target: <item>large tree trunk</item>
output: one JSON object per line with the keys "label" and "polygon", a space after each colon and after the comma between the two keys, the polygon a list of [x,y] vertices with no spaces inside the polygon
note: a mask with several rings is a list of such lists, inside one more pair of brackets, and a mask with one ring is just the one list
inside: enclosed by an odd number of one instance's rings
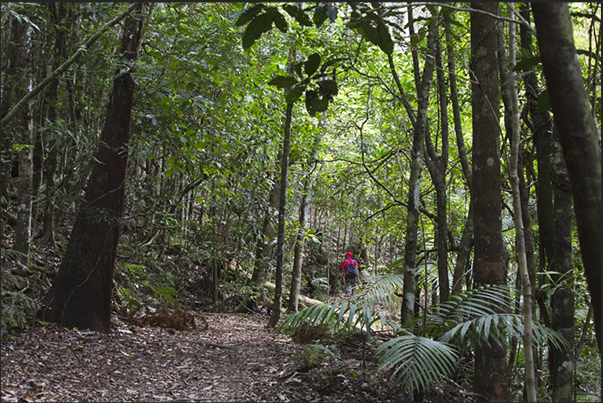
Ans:
{"label": "large tree trunk", "polygon": [[601,351],[601,157],[598,130],[591,110],[573,40],[572,26],[567,3],[533,3],[532,7],[536,25],[541,58],[552,109],[571,183],[582,260],[594,311],[594,320],[598,346]]}
{"label": "large tree trunk", "polygon": [[[97,162],[92,172],[83,204],[80,208],[71,234],[69,243],[58,273],[48,293],[43,300],[45,306],[41,313],[42,319],[69,327],[85,328],[108,333],[110,329],[112,283],[116,251],[120,233],[120,222],[124,205],[125,181],[128,154],[126,150],[129,139],[130,119],[134,90],[134,82],[128,71],[121,71],[116,73],[100,144],[96,157]],[[141,39],[143,21],[142,14],[146,3],[138,3],[136,9],[139,14],[136,18],[130,17],[126,20],[121,47],[122,57],[125,62],[133,62],[137,57]]]}
{"label": "large tree trunk", "polygon": [[[474,74],[472,86],[473,138],[473,191],[475,240],[474,251],[474,286],[492,284],[506,284],[506,276],[501,214],[502,199],[501,190],[499,143],[500,136],[499,119],[499,94],[497,68],[497,39],[496,20],[488,15],[471,12],[471,50],[472,60],[471,69]],[[491,340],[489,345],[480,342],[475,349],[475,377],[474,390],[480,398],[486,401],[510,401],[509,379],[505,345],[499,345]],[[498,3],[473,3],[473,7],[494,14],[498,13]]]}
{"label": "large tree trunk", "polygon": [[575,368],[575,361],[573,357],[575,308],[574,303],[574,290],[567,286],[573,271],[572,252],[572,206],[571,187],[565,163],[559,144],[553,158],[553,185],[555,220],[554,227],[554,251],[552,255],[551,271],[561,273],[552,277],[554,281],[559,281],[562,285],[557,288],[551,299],[551,320],[553,329],[559,331],[568,343],[569,349],[559,349],[550,344],[549,363],[552,392],[552,402],[568,402],[573,401],[573,372]]}

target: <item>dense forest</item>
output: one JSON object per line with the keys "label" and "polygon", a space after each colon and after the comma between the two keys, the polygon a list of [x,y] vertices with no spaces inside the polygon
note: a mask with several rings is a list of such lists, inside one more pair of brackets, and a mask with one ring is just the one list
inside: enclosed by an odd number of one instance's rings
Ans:
{"label": "dense forest", "polygon": [[[132,3],[3,2],[1,6],[2,36],[1,98],[2,306],[2,401],[129,400],[442,401],[601,401],[601,8],[599,3]],[[116,368],[128,372],[128,385],[81,388],[89,370],[97,383]],[[356,293],[347,295],[342,262],[349,251],[359,266]],[[125,359],[138,355],[163,363],[160,377]],[[211,383],[210,376],[229,378],[251,367],[254,381],[241,378],[237,386]],[[181,394],[167,395],[163,378],[175,376]],[[203,372],[203,359],[216,364],[214,372]],[[234,345],[236,331],[251,338]],[[45,372],[29,366],[45,359]],[[102,358],[112,347],[117,356]]]}

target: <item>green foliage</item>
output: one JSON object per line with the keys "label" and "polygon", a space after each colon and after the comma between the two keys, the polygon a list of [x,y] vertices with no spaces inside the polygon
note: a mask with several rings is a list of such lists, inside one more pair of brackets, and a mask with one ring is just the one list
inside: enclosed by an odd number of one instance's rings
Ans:
{"label": "green foliage", "polygon": [[152,287],[154,297],[158,301],[163,304],[167,307],[179,308],[180,305],[176,299],[177,293],[175,289],[169,285],[165,283],[160,284]]}
{"label": "green foliage", "polygon": [[329,357],[335,359],[339,357],[339,351],[336,344],[324,345],[318,342],[313,344],[308,344],[304,346],[304,350],[301,354],[301,357],[305,359],[311,367],[315,366]]}
{"label": "green foliage", "polygon": [[[3,268],[2,272],[1,291],[1,311],[0,338],[6,337],[22,330],[31,324],[37,311],[41,306],[40,301],[37,296],[31,293],[29,281],[23,277],[13,275]],[[15,260],[24,254],[15,250],[2,248],[1,253],[5,259]]]}
{"label": "green foliage", "polygon": [[389,55],[393,54],[394,44],[386,24],[382,17],[377,13],[363,4],[358,5],[351,3],[352,10],[351,19],[348,25],[351,28],[359,29],[367,40],[377,46],[385,53]]}
{"label": "green foliage", "polygon": [[328,278],[324,277],[317,277],[312,279],[312,286],[314,290],[313,294],[313,298],[321,300],[324,299],[327,295],[327,294],[329,287],[329,283]]}
{"label": "green foliage", "polygon": [[[306,308],[286,317],[277,330],[305,335],[312,329],[323,330],[327,328],[351,332],[361,328],[370,342],[373,325],[388,326],[399,336],[378,347],[375,353],[380,356],[379,369],[383,371],[391,370],[402,387],[411,392],[427,389],[443,377],[450,376],[462,351],[474,347],[479,343],[502,343],[508,337],[521,338],[523,330],[523,316],[503,312],[509,308],[511,290],[504,286],[484,286],[452,296],[449,301],[430,307],[424,317],[420,316],[402,328],[384,318],[380,313],[368,307],[376,301],[387,299],[386,295],[401,286],[401,275],[395,274],[369,278],[363,291],[358,293],[358,300],[350,303],[341,303],[322,304]],[[533,328],[534,344],[542,346],[549,342],[560,348],[567,348],[567,342],[560,334],[534,321]],[[418,328],[421,336],[410,333],[408,329]]]}
{"label": "green foliage", "polygon": [[379,371],[393,370],[393,375],[402,389],[412,393],[419,390],[428,390],[432,385],[441,383],[442,377],[450,376],[456,369],[459,352],[454,346],[433,340],[429,338],[406,334],[395,338],[382,344],[377,348],[376,353],[380,358]]}
{"label": "green foliage", "polygon": [[13,291],[6,289],[3,284],[2,289],[2,311],[0,337],[3,338],[17,331],[25,329],[32,321],[35,314],[40,306],[40,301],[36,298],[30,296],[21,291]]}

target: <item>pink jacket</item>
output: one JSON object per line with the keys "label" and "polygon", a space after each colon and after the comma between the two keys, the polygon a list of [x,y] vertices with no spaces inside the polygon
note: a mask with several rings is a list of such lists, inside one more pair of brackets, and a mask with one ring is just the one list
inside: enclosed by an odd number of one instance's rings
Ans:
{"label": "pink jacket", "polygon": [[345,275],[345,279],[347,279],[347,268],[351,261],[354,265],[354,266],[358,267],[358,265],[356,261],[351,258],[346,258],[348,259],[343,260],[341,264],[341,267],[344,271]]}

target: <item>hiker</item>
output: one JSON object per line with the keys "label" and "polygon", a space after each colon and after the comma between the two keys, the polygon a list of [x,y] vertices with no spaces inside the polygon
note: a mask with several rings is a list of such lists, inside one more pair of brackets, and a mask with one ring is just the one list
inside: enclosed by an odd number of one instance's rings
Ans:
{"label": "hiker", "polygon": [[342,262],[341,267],[344,271],[344,276],[345,290],[347,295],[354,295],[357,284],[357,280],[359,276],[358,263],[351,257],[353,256],[351,252],[346,252],[344,260]]}

